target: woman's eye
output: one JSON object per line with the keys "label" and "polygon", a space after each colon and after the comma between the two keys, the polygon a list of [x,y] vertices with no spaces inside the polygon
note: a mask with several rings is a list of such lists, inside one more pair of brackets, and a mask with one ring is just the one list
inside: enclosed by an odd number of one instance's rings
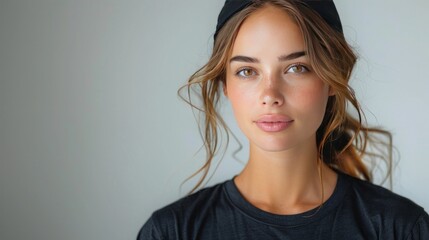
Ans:
{"label": "woman's eye", "polygon": [[237,72],[237,75],[241,77],[248,77],[256,75],[256,72],[254,70],[247,68],[245,69],[243,69]]}
{"label": "woman's eye", "polygon": [[303,65],[299,64],[295,65],[294,65],[290,67],[287,71],[287,73],[296,73],[300,74],[301,73],[305,73],[309,71],[308,68]]}

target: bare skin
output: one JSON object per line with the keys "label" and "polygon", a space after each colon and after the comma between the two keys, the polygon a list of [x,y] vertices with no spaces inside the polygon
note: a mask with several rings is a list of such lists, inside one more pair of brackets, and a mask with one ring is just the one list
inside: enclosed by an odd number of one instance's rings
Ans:
{"label": "bare skin", "polygon": [[[316,141],[316,131],[322,121],[325,111],[328,97],[334,94],[326,83],[319,79],[312,70],[308,57],[305,53],[304,41],[299,28],[283,10],[272,6],[266,6],[250,15],[240,28],[227,69],[227,79],[224,91],[232,106],[238,125],[249,140],[250,148],[249,162],[244,169],[235,179],[235,183],[244,198],[257,208],[271,213],[287,215],[300,213],[319,207],[322,201],[322,191],[319,170],[323,171],[324,202],[332,195],[337,181],[337,174],[323,163],[319,169]],[[282,124],[275,124],[277,120]]]}

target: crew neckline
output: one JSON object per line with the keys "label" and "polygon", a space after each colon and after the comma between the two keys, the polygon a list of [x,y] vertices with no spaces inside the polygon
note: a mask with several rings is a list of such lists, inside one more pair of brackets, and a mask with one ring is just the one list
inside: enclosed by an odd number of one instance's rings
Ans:
{"label": "crew neckline", "polygon": [[236,208],[243,214],[255,220],[266,224],[287,227],[298,227],[322,219],[338,206],[342,201],[345,195],[349,182],[344,174],[337,171],[337,182],[334,190],[331,196],[326,200],[321,208],[317,207],[311,210],[302,213],[289,215],[281,215],[267,212],[254,206],[242,196],[234,182],[234,178],[226,182],[224,189],[229,199],[234,206]]}

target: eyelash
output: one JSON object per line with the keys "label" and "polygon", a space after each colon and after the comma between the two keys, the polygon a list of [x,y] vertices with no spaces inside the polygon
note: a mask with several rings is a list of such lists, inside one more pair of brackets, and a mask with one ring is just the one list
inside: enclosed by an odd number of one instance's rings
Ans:
{"label": "eyelash", "polygon": [[294,64],[288,67],[285,73],[288,73],[290,69],[294,68],[295,67],[302,67],[304,71],[299,73],[295,73],[298,74],[303,74],[309,72],[310,72],[309,68],[303,64],[301,63],[296,63],[298,64]]}
{"label": "eyelash", "polygon": [[[256,75],[256,71],[249,67],[245,67],[238,70],[235,75],[241,78],[248,78]],[[309,68],[303,64],[301,63],[296,63],[298,64],[293,64],[288,67],[284,73],[287,74],[293,68],[297,67],[301,67],[303,68],[303,72],[298,73],[292,72],[291,73],[299,74],[303,74],[309,72],[310,72]],[[243,75],[242,76],[243,71],[252,71],[252,74],[247,76]]]}
{"label": "eyelash", "polygon": [[[245,67],[240,69],[236,72],[236,76],[240,77],[241,78],[248,78],[252,76],[256,75],[256,71],[251,68],[247,67]],[[240,74],[243,73],[245,71],[252,71],[252,75],[247,76]]]}

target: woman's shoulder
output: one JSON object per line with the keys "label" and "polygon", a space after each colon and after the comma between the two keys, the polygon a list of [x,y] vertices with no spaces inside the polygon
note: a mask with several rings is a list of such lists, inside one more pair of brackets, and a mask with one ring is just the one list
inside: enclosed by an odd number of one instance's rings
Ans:
{"label": "woman's shoulder", "polygon": [[426,233],[429,234],[429,217],[423,208],[411,200],[392,191],[381,186],[376,185],[370,182],[359,179],[346,175],[343,176],[349,184],[345,201],[351,204],[343,203],[349,207],[347,208],[353,208],[349,211],[359,212],[359,214],[370,220],[375,225],[392,227],[394,229],[404,229],[405,226],[411,232],[419,228],[424,228]]}
{"label": "woman's shoulder", "polygon": [[210,211],[218,205],[224,203],[225,203],[226,194],[224,190],[224,185],[233,180],[229,180],[209,187],[206,187],[194,193],[181,198],[178,200],[160,209],[156,210],[144,225],[140,231],[138,239],[162,239],[162,236],[174,236],[177,230],[176,226],[181,225],[179,226],[186,225],[190,222],[199,222],[199,217],[205,216],[204,212]]}
{"label": "woman's shoulder", "polygon": [[428,239],[429,233],[429,216],[423,208],[409,199],[381,186],[376,185],[370,182],[352,177],[343,173],[339,173],[339,181],[337,184],[337,191],[342,193],[340,198],[336,201],[340,203],[336,207],[333,215],[340,220],[342,227],[349,230],[356,230],[354,226],[359,226],[359,231],[363,230],[366,233],[370,233],[371,236],[378,236],[378,239]]}
{"label": "woman's shoulder", "polygon": [[200,212],[202,209],[217,203],[220,198],[224,197],[224,185],[228,182],[233,180],[229,180],[224,182],[220,183],[207,187],[205,187],[193,193],[183,197],[168,205],[154,212],[154,214],[159,215],[164,215],[168,212],[173,212],[176,214],[184,214],[187,212],[191,212],[192,209],[198,209]]}
{"label": "woman's shoulder", "polygon": [[379,210],[385,209],[393,213],[396,211],[391,211],[397,209],[399,213],[402,211],[406,212],[409,216],[410,212],[418,214],[424,212],[424,209],[411,200],[388,189],[370,182],[363,180],[359,179],[346,175],[345,178],[347,178],[350,183],[350,187],[349,194],[358,202],[360,202],[366,206],[368,210],[381,211]]}

